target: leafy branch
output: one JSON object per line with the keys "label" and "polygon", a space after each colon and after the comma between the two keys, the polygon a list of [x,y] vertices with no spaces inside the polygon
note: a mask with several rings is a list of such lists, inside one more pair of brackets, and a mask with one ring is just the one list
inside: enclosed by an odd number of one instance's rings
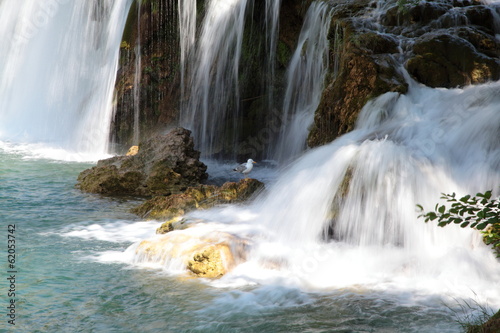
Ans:
{"label": "leafy branch", "polygon": [[[500,198],[492,198],[492,190],[482,193],[478,193],[474,196],[468,195],[458,199],[455,193],[449,194],[442,194],[441,198],[452,204],[450,208],[445,205],[436,204],[434,211],[423,213],[418,216],[425,219],[425,222],[437,220],[439,226],[443,227],[450,224],[459,224],[461,228],[470,227],[482,231],[484,240],[487,245],[492,245],[500,257]],[[425,211],[421,205],[417,205],[421,212]]]}

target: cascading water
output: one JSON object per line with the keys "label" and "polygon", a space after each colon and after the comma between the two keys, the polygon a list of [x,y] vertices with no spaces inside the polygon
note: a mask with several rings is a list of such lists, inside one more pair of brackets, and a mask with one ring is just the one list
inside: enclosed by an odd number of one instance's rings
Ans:
{"label": "cascading water", "polygon": [[31,0],[23,1],[7,0],[0,3],[0,34],[5,45],[0,51],[0,140],[27,143],[37,143],[78,153],[77,159],[95,159],[87,154],[101,155],[107,152],[112,108],[112,99],[118,61],[118,52],[124,25],[132,0],[120,1],[115,0],[72,2],[57,0]]}
{"label": "cascading water", "polygon": [[[135,70],[133,91],[134,107],[133,144],[138,146],[140,135],[140,128],[139,124],[140,120],[140,85],[141,81],[142,65],[141,42],[141,23],[139,18],[137,25],[137,39],[135,45]],[[141,6],[140,1],[137,7],[137,17],[141,18]]]}
{"label": "cascading water", "polygon": [[180,47],[181,87],[181,103],[184,109],[185,98],[187,98],[186,93],[186,75],[191,72],[190,67],[192,63],[193,49],[195,45],[197,10],[197,4],[196,0],[179,0],[178,4],[179,18]]}
{"label": "cascading water", "polygon": [[306,147],[306,140],[308,133],[308,128],[312,123],[315,112],[319,104],[324,85],[325,74],[328,67],[328,56],[329,44],[327,36],[330,28],[331,18],[331,7],[325,3],[313,2],[308,10],[299,38],[296,50],[289,64],[287,75],[287,86],[283,104],[282,122],[277,143],[274,147],[270,147],[274,152],[270,155],[279,161],[286,161],[298,156]]}
{"label": "cascading water", "polygon": [[[181,113],[181,125],[193,130],[200,149],[203,154],[210,155],[215,151],[220,142],[222,126],[226,121],[227,114],[230,109],[234,114],[238,113],[239,98],[238,75],[245,16],[247,5],[247,0],[211,0],[207,5],[206,16],[193,58],[196,64],[186,68],[190,69],[188,82],[190,90],[187,94],[189,100]],[[183,22],[180,28],[189,29],[194,34],[193,23],[185,24],[189,20],[184,17],[179,21]],[[187,31],[180,31],[184,39],[191,40]],[[186,15],[186,10],[180,13]]]}
{"label": "cascading water", "polygon": [[275,65],[279,23],[279,19],[281,0],[266,0],[266,10],[265,12],[266,18],[265,22],[266,26],[266,32],[267,42],[266,46],[267,60],[268,81],[266,84],[267,91],[268,109],[273,111],[274,107],[274,92],[275,70]]}

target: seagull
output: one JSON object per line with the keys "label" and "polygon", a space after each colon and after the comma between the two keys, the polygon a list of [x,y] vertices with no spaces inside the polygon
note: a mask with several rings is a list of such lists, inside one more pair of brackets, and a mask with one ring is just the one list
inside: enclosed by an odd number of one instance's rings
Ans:
{"label": "seagull", "polygon": [[251,159],[248,159],[246,163],[241,164],[232,170],[241,173],[246,176],[245,177],[246,179],[247,174],[251,172],[253,168],[253,164],[256,164],[256,162]]}

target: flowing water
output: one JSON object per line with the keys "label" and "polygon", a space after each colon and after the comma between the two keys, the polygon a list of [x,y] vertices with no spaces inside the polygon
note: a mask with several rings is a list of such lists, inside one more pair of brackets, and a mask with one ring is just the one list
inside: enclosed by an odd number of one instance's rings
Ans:
{"label": "flowing water", "polygon": [[328,65],[328,58],[329,44],[327,36],[329,31],[331,21],[330,8],[326,3],[313,2],[307,12],[295,51],[288,66],[287,77],[287,85],[283,103],[282,123],[277,143],[271,148],[272,152],[270,156],[278,161],[285,162],[295,158],[306,149],[306,141],[310,125],[312,125],[315,111],[319,105],[323,89],[326,72]]}
{"label": "flowing water", "polygon": [[94,155],[106,153],[109,136],[112,108],[112,99],[118,61],[118,52],[124,25],[132,0],[122,1],[105,0],[97,1],[69,2],[65,0],[29,0],[25,1],[5,0],[0,3],[0,34],[3,38],[3,46],[0,50],[0,138],[29,143],[44,143],[81,154]]}
{"label": "flowing water", "polygon": [[[82,193],[73,187],[79,172],[93,165],[85,162],[104,152],[98,134],[92,156],[78,129],[92,136],[95,116],[94,98],[105,104],[112,74],[97,82],[103,71],[112,71],[119,42],[116,30],[123,24],[130,2],[113,1],[76,3],[61,1],[4,1],[0,3],[0,31],[4,37],[22,33],[43,12],[51,18],[45,25],[37,22],[30,38],[1,51],[0,167],[0,217],[4,251],[0,288],[3,313],[0,325],[2,331],[29,332],[434,332],[460,332],[459,321],[486,309],[497,310],[500,306],[500,264],[474,231],[451,226],[442,229],[417,219],[416,203],[432,208],[442,192],[472,193],[492,189],[499,195],[500,142],[497,135],[500,125],[500,83],[493,83],[462,89],[429,89],[410,81],[409,93],[401,96],[389,92],[368,104],[361,114],[356,130],[325,146],[310,151],[283,169],[268,171],[256,169],[254,175],[266,181],[267,191],[247,205],[229,205],[187,215],[194,227],[162,236],[154,235],[160,221],[142,221],[128,212],[141,201],[133,198],[110,198]],[[246,259],[220,280],[194,279],[169,254],[155,259],[141,254],[139,243],[146,238],[156,243],[168,237],[208,237],[222,240],[229,235],[243,241]],[[84,27],[78,34],[89,48],[75,36],[54,38],[70,17]],[[16,262],[7,265],[7,235],[15,235]],[[225,165],[211,163],[211,174],[222,179],[229,171]],[[15,299],[15,326],[8,323],[9,300]],[[235,8],[229,1],[217,9],[220,16]],[[43,48],[43,44],[52,50],[68,51],[63,60]],[[12,24],[21,11],[29,19],[22,24]],[[30,54],[48,60],[40,67]],[[25,95],[23,87],[38,87],[35,93]],[[73,93],[79,86],[85,97]],[[15,288],[16,296],[8,296],[9,289]],[[15,283],[8,279],[14,273]],[[65,96],[64,103],[56,96]]]}
{"label": "flowing water", "polygon": [[187,12],[189,5],[185,5],[186,10],[181,10],[181,35],[183,39],[182,51],[185,58],[189,52],[195,52],[192,57],[194,64],[185,63],[182,72],[188,71],[186,82],[189,87],[189,91],[185,93],[188,99],[181,113],[181,125],[193,130],[199,148],[205,155],[210,156],[218,148],[220,135],[229,112],[238,115],[239,93],[239,66],[241,54],[241,49],[247,4],[247,0],[212,0],[208,2],[201,33],[195,50],[191,50],[194,32],[192,13]]}

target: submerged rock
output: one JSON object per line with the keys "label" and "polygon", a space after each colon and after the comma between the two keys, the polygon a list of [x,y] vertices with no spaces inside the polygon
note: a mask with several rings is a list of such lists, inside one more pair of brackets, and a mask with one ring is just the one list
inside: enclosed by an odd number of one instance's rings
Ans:
{"label": "submerged rock", "polygon": [[190,131],[182,128],[176,128],[167,134],[154,137],[140,144],[139,150],[136,155],[117,156],[104,160],[100,160],[95,167],[83,171],[78,178],[77,188],[86,192],[113,195],[136,195],[140,196],[169,195],[175,193],[179,193],[189,187],[199,184],[208,177],[206,171],[207,167],[199,160],[200,153],[194,149],[193,140],[190,136]]}
{"label": "submerged rock", "polygon": [[[143,218],[154,219],[171,219],[196,209],[202,209],[212,207],[219,204],[223,204],[239,202],[246,200],[264,187],[263,183],[257,180],[256,179],[243,179],[238,182],[227,182],[219,187],[212,185],[202,185],[188,188],[184,193],[167,196],[157,196],[145,202],[138,207],[131,211]],[[169,232],[169,228],[162,226],[159,230],[165,231]]]}
{"label": "submerged rock", "polygon": [[144,262],[160,263],[163,265],[176,266],[181,269],[185,270],[198,277],[211,278],[218,278],[224,275],[238,264],[246,260],[246,252],[248,245],[247,240],[225,232],[211,232],[206,235],[201,234],[194,228],[188,231],[181,231],[173,232],[157,238],[142,241],[135,250],[137,261]]}

